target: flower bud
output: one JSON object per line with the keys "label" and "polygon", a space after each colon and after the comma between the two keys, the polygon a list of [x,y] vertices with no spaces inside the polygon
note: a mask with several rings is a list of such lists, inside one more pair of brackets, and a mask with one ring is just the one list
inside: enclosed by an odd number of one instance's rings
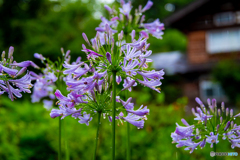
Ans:
{"label": "flower bud", "polygon": [[3,61],[5,57],[5,51],[3,51],[1,57]]}
{"label": "flower bud", "polygon": [[69,49],[66,53],[65,57],[68,57],[70,53],[70,51]]}
{"label": "flower bud", "polygon": [[10,57],[10,63],[9,61],[10,65],[13,61],[13,57],[14,56]]}
{"label": "flower bud", "polygon": [[132,23],[132,19],[133,19],[132,15],[129,15],[129,23]]}
{"label": "flower bud", "polygon": [[205,127],[207,124],[207,116],[205,116],[204,119]]}
{"label": "flower bud", "polygon": [[146,62],[146,58],[144,58],[142,62],[140,64],[138,68],[140,69],[145,63]]}
{"label": "flower bud", "polygon": [[142,10],[142,5],[139,5],[138,9],[140,13]]}
{"label": "flower bud", "polygon": [[221,107],[223,113],[225,109],[225,105],[223,101],[221,104]]}
{"label": "flower bud", "polygon": [[109,44],[107,34],[104,33],[104,37],[105,43]]}
{"label": "flower bud", "polygon": [[132,43],[135,37],[135,30],[132,30],[131,35],[130,33],[131,36],[131,41],[132,39]]}
{"label": "flower bud", "polygon": [[141,18],[140,23],[141,25],[145,20],[145,16],[144,14]]}
{"label": "flower bud", "polygon": [[120,83],[122,80],[121,76],[116,76],[116,80],[117,84],[121,84]]}
{"label": "flower bud", "polygon": [[112,121],[112,117],[110,116],[108,116],[108,119],[111,123]]}
{"label": "flower bud", "polygon": [[141,12],[145,12],[145,11],[150,9],[153,4],[153,2],[149,0],[142,10],[141,11]]}
{"label": "flower bud", "polygon": [[218,124],[216,128],[217,128],[217,133],[219,129],[219,127],[220,125]]}
{"label": "flower bud", "polygon": [[231,128],[235,127],[234,126],[234,121],[231,121]]}
{"label": "flower bud", "polygon": [[16,75],[15,77],[19,76],[20,75],[26,71],[27,69],[27,67],[23,67]]}
{"label": "flower bud", "polygon": [[13,54],[14,50],[14,47],[10,46],[8,54],[8,58],[11,58]]}
{"label": "flower bud", "polygon": [[216,99],[212,99],[212,105],[214,108],[214,110],[217,106],[217,104]]}
{"label": "flower bud", "polygon": [[230,123],[232,122],[228,121],[224,129],[225,132],[230,126]]}
{"label": "flower bud", "polygon": [[104,7],[111,15],[113,12],[112,10],[108,5],[104,5]]}
{"label": "flower bud", "polygon": [[112,47],[111,45],[111,51],[113,54],[114,44],[114,39],[112,37],[111,43]]}
{"label": "flower bud", "polygon": [[109,24],[106,24],[105,27],[106,32],[109,36],[109,31],[111,30]]}
{"label": "flower bud", "polygon": [[200,143],[200,147],[203,148],[205,146],[206,142],[206,138]]}
{"label": "flower bud", "polygon": [[96,99],[95,94],[93,90],[90,91],[92,97],[95,102],[96,102]]}
{"label": "flower bud", "polygon": [[234,116],[233,115],[233,109],[231,109],[230,112],[230,117]]}
{"label": "flower bud", "polygon": [[181,120],[184,125],[189,126],[190,126],[185,119],[182,118]]}
{"label": "flower bud", "polygon": [[101,93],[100,87],[99,87],[98,83],[95,83],[95,86],[94,86],[98,93]]}
{"label": "flower bud", "polygon": [[229,108],[226,108],[226,116],[228,116],[229,112]]}
{"label": "flower bud", "polygon": [[[61,52],[64,56],[64,50],[62,46],[61,48]],[[35,58],[36,58],[36,57],[35,56]]]}
{"label": "flower bud", "polygon": [[222,110],[218,109],[218,115],[221,116],[221,111]]}
{"label": "flower bud", "polygon": [[113,39],[113,37],[112,34],[113,36],[112,30],[111,28],[109,31],[109,39]]}
{"label": "flower bud", "polygon": [[233,117],[239,117],[240,115],[240,113],[238,113],[238,114]]}
{"label": "flower bud", "polygon": [[211,100],[208,98],[207,100],[208,106],[211,106]]}
{"label": "flower bud", "polygon": [[192,108],[192,112],[194,116],[196,113],[194,108]]}
{"label": "flower bud", "polygon": [[84,39],[87,43],[90,47],[90,43],[85,33],[83,31],[82,35]]}
{"label": "flower bud", "polygon": [[108,51],[106,54],[107,60],[110,61],[108,62],[112,64],[111,55]]}

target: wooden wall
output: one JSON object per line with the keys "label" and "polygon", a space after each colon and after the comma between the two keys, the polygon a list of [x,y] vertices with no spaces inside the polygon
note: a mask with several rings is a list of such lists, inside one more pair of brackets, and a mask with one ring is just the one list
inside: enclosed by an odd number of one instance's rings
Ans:
{"label": "wooden wall", "polygon": [[225,53],[217,53],[211,54],[207,53],[206,44],[206,31],[204,30],[200,30],[202,31],[193,31],[188,33],[187,35],[188,41],[187,50],[188,58],[188,62],[191,64],[202,64],[212,62],[218,62],[219,60],[234,59],[240,59],[240,51],[231,52]]}
{"label": "wooden wall", "polygon": [[191,64],[195,64],[204,63],[208,62],[208,55],[206,51],[206,31],[193,31],[189,33],[188,34],[187,36],[188,40],[188,44],[187,48],[188,60]]}

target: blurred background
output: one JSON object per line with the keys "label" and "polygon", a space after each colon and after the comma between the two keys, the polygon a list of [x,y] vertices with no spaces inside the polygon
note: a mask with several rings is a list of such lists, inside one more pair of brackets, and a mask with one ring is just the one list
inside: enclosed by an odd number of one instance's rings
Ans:
{"label": "blurred background", "polygon": [[[147,160],[180,159],[188,160],[199,159],[203,160],[211,158],[209,153],[213,150],[208,146],[201,150],[195,150],[191,155],[182,148],[176,148],[171,139],[170,134],[175,130],[176,122],[181,124],[180,120],[185,116],[188,123],[193,123],[193,117],[190,112],[192,107],[196,107],[195,97],[200,97],[205,103],[208,98],[216,98],[218,102],[225,101],[227,106],[235,109],[235,113],[239,113],[240,95],[238,88],[240,84],[240,66],[239,62],[240,40],[240,5],[238,0],[221,0],[217,1],[209,0],[152,0],[155,4],[145,13],[147,22],[151,22],[157,18],[166,25],[162,41],[152,37],[147,41],[151,44],[150,48],[153,52],[152,57],[154,61],[152,67],[158,70],[164,68],[166,74],[162,80],[161,95],[145,87],[136,87],[130,96],[135,97],[136,105],[146,104],[150,109],[150,113],[143,129],[139,130],[135,127],[131,127],[132,160]],[[14,55],[15,61],[32,60],[37,63],[32,56],[37,52],[54,60],[61,54],[60,50],[61,46],[66,50],[70,50],[73,59],[79,56],[85,56],[80,47],[84,41],[82,37],[84,31],[90,39],[95,36],[95,28],[99,25],[101,16],[107,16],[104,4],[111,6],[118,4],[113,0],[0,0],[0,51],[7,51],[10,45],[15,47]],[[49,160],[57,160],[58,142],[58,119],[51,119],[48,112],[41,103],[32,104],[29,95],[24,95],[22,99],[12,102],[4,94],[0,98],[0,160]],[[63,148],[67,146],[67,152],[63,155],[70,154],[70,159],[87,160],[92,158],[96,127],[95,117],[89,126],[79,124],[76,120],[68,117],[63,120]],[[111,154],[109,137],[111,136],[111,127],[107,119],[101,127],[99,140],[98,159],[107,160]],[[116,155],[118,160],[125,159],[126,151],[126,137],[125,132],[126,124],[117,126]],[[229,142],[223,141],[216,147],[219,152],[236,152],[240,153],[239,149],[232,150]],[[136,7],[141,4],[145,5],[148,0],[132,0],[132,4]],[[236,157],[217,157],[221,159],[239,159]]]}

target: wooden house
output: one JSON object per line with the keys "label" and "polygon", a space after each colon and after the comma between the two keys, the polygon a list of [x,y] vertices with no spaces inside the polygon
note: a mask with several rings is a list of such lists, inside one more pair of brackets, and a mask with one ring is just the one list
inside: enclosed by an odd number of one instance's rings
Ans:
{"label": "wooden house", "polygon": [[183,67],[185,65],[182,70],[178,70],[178,74],[182,74],[185,79],[184,83],[180,84],[183,86],[183,95],[188,96],[190,101],[189,105],[196,104],[193,99],[198,96],[206,102],[207,98],[215,98],[219,101],[228,101],[222,90],[220,85],[211,81],[210,72],[214,65],[221,60],[228,58],[240,58],[240,0],[196,0],[169,16],[164,21],[166,28],[172,27],[182,31],[187,37],[188,43],[184,61],[180,60]]}

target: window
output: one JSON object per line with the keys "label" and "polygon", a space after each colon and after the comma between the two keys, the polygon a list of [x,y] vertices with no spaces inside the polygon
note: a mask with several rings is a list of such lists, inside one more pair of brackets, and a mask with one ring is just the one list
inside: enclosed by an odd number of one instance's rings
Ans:
{"label": "window", "polygon": [[236,14],[236,23],[240,24],[240,11],[237,11]]}
{"label": "window", "polygon": [[211,54],[214,53],[232,52],[236,51],[240,51],[240,29],[226,29],[228,30],[213,31],[207,32],[206,40],[206,44],[207,52]]}
{"label": "window", "polygon": [[226,12],[217,14],[213,17],[214,19],[214,24],[217,26],[221,26],[234,24],[236,20],[235,18],[235,14],[232,12]]}
{"label": "window", "polygon": [[205,99],[210,98],[210,99],[214,98],[218,100],[222,100],[226,98],[224,93],[219,83],[214,83],[209,80],[202,80],[199,85],[200,89],[200,93],[201,99],[207,100]]}

